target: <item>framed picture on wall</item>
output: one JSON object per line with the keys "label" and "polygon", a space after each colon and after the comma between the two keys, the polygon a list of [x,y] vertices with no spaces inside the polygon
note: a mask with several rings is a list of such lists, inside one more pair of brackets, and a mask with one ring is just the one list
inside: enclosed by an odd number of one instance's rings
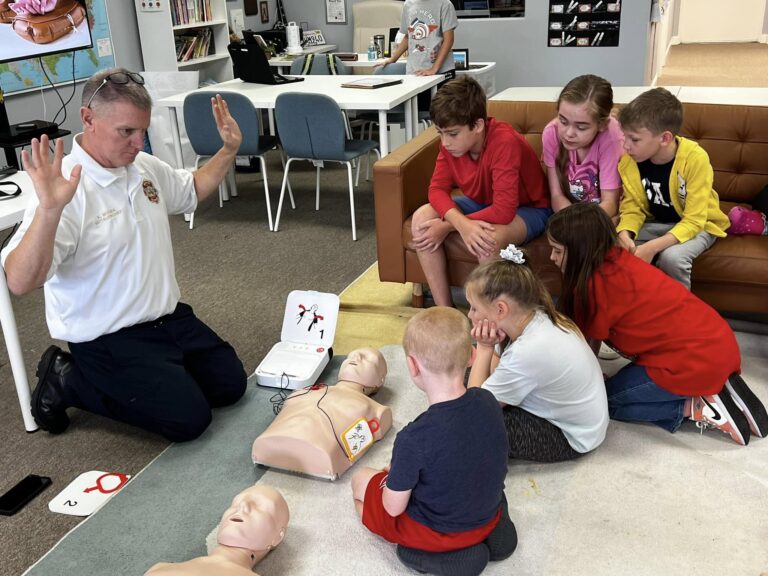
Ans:
{"label": "framed picture on wall", "polygon": [[268,2],[263,0],[259,3],[261,23],[268,23],[269,21]]}
{"label": "framed picture on wall", "polygon": [[244,11],[245,15],[255,15],[259,13],[259,4],[258,0],[244,0]]}
{"label": "framed picture on wall", "polygon": [[326,23],[331,24],[344,24],[347,22],[346,11],[346,0],[325,0],[326,14]]}

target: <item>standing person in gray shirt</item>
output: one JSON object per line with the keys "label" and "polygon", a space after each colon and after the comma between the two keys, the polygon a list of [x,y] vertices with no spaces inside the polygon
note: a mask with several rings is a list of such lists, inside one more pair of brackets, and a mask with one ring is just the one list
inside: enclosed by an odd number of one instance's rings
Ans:
{"label": "standing person in gray shirt", "polygon": [[[454,7],[449,0],[405,0],[401,20],[399,33],[405,35],[390,57],[383,61],[384,65],[397,62],[404,52],[408,51],[406,73],[422,76],[426,75],[445,74],[445,81],[455,78],[455,73],[452,52],[454,41],[454,30],[459,25]],[[419,94],[419,110],[429,110],[430,92]]]}

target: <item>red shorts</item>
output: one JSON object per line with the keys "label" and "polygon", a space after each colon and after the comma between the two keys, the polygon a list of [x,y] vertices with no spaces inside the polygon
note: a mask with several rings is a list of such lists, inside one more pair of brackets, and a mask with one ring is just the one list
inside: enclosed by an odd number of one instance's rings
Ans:
{"label": "red shorts", "polygon": [[362,523],[372,532],[393,543],[431,552],[443,552],[461,549],[477,544],[485,540],[499,522],[501,511],[499,510],[492,520],[486,525],[467,531],[452,533],[447,533],[436,531],[414,520],[405,512],[395,517],[388,514],[384,508],[382,499],[383,489],[386,484],[387,472],[383,471],[372,477],[366,488],[362,518]]}

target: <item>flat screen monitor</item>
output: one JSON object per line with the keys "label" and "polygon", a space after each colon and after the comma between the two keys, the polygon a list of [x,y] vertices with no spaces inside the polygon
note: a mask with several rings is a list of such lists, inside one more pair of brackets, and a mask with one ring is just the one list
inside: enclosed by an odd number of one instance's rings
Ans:
{"label": "flat screen monitor", "polygon": [[[0,64],[21,60],[40,58],[56,54],[92,48],[93,43],[85,0],[60,0],[53,11],[45,15],[32,16],[30,20],[32,24],[25,24],[23,17],[17,18],[14,23],[0,24]],[[43,132],[55,132],[56,124],[43,121],[33,121],[10,126],[4,104],[0,86],[0,137],[16,137],[25,133],[36,137]],[[57,29],[56,38],[49,41],[45,35],[46,25],[39,27],[43,34],[36,36],[40,42],[30,39],[34,32],[24,32],[32,26],[35,20],[49,20],[48,29]],[[53,24],[49,23],[52,18]]]}
{"label": "flat screen monitor", "polygon": [[91,48],[93,44],[85,1],[74,0],[70,3],[64,2],[56,3],[60,8],[62,4],[65,9],[57,8],[58,12],[65,12],[60,15],[56,12],[45,16],[56,18],[57,25],[52,27],[61,28],[64,32],[61,36],[50,42],[38,43],[25,37],[14,29],[22,30],[25,25],[22,20],[17,20],[15,24],[0,24],[0,63],[41,57],[59,53]]}
{"label": "flat screen monitor", "polygon": [[491,15],[489,4],[489,0],[451,0],[452,3],[456,11],[457,16],[461,18],[488,17]]}

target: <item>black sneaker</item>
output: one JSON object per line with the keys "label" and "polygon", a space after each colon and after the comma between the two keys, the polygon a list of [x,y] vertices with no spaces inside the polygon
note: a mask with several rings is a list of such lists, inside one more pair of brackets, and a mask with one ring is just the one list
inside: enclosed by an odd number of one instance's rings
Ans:
{"label": "black sneaker", "polygon": [[740,375],[734,373],[728,379],[726,386],[736,404],[746,417],[749,423],[750,429],[752,434],[763,439],[768,433],[768,414],[763,404],[748,386]]}

